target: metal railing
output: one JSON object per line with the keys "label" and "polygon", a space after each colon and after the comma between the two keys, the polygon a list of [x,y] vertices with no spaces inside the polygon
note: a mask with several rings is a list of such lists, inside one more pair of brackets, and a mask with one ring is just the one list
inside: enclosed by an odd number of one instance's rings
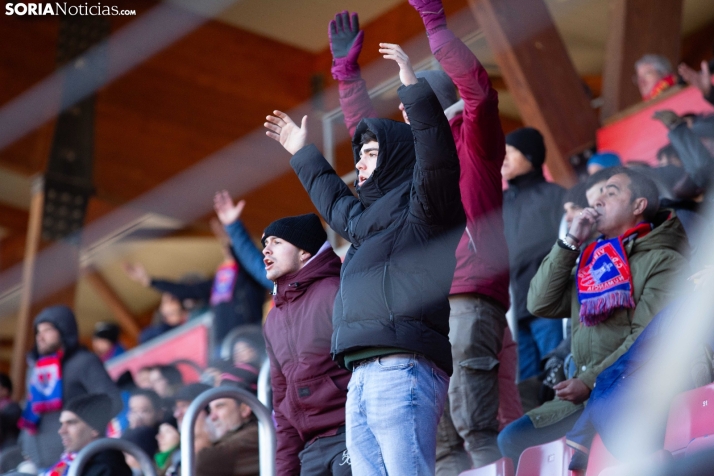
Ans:
{"label": "metal railing", "polygon": [[195,475],[194,433],[195,423],[200,413],[209,402],[220,398],[232,398],[249,406],[258,419],[259,425],[259,446],[260,476],[275,476],[276,435],[271,413],[254,395],[243,389],[231,387],[219,387],[204,391],[190,405],[185,414],[181,427],[181,476],[191,476]]}
{"label": "metal railing", "polygon": [[108,450],[117,450],[131,454],[139,463],[144,476],[156,476],[153,461],[148,457],[144,451],[134,444],[126,440],[110,438],[101,438],[90,443],[81,450],[74,461],[70,466],[67,476],[80,476],[85,467],[92,457],[100,452]]}
{"label": "metal railing", "polygon": [[261,367],[257,384],[257,396],[259,401],[270,411],[272,411],[272,391],[270,379],[270,362],[268,358],[266,358]]}
{"label": "metal railing", "polygon": [[233,345],[238,338],[242,336],[248,336],[259,335],[262,339],[262,328],[260,325],[246,324],[237,327],[231,330],[222,340],[220,344],[220,357],[223,359],[232,361]]}

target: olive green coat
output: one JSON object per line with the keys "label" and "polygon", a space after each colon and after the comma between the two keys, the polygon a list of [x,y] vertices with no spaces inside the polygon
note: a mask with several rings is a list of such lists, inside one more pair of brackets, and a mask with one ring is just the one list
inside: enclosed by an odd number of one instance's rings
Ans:
{"label": "olive green coat", "polygon": [[[592,389],[599,373],[612,364],[627,351],[643,329],[674,295],[673,279],[688,271],[688,263],[682,253],[688,239],[680,222],[673,212],[660,212],[654,230],[642,238],[625,242],[625,249],[631,269],[636,309],[618,309],[605,321],[593,327],[582,326],[577,318],[572,320],[572,356],[577,367],[575,376]],[[552,318],[577,317],[580,309],[574,276],[575,268],[579,253],[563,248],[556,243],[543,261],[530,285],[527,306],[532,315]],[[555,398],[527,414],[537,429],[557,422],[583,408],[583,404],[575,404]]]}

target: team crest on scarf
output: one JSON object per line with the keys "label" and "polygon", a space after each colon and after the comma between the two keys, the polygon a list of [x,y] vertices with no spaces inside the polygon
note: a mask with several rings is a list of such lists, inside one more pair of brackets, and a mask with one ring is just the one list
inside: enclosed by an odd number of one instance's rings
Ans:
{"label": "team crest on scarf", "polygon": [[215,306],[220,303],[232,301],[233,296],[233,292],[238,273],[238,265],[234,260],[221,264],[216,273],[213,284],[210,300],[211,305]]}
{"label": "team crest on scarf", "polygon": [[632,284],[632,277],[627,256],[624,250],[623,241],[631,237],[641,237],[647,234],[652,228],[651,224],[643,223],[628,231],[622,236],[606,240],[602,239],[589,245],[582,253],[576,275],[578,297],[580,304],[579,321],[588,327],[597,325],[607,319],[615,309],[626,308],[631,309],[635,307]]}
{"label": "team crest on scarf", "polygon": [[36,430],[36,426],[40,419],[42,413],[57,411],[62,408],[62,386],[61,363],[62,354],[58,353],[39,358],[34,367],[30,379],[30,387],[29,398],[27,402],[18,426],[27,430],[32,433]]}

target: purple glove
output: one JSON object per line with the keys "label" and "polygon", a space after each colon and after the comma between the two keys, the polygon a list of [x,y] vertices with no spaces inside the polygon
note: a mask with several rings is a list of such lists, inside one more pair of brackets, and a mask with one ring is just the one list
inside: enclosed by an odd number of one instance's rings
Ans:
{"label": "purple glove", "polygon": [[333,57],[333,64],[331,71],[334,79],[341,81],[358,79],[360,75],[360,70],[357,61],[363,44],[364,32],[359,29],[359,22],[357,13],[353,13],[350,22],[350,16],[348,11],[344,11],[335,15],[335,19],[329,22],[328,34],[330,42],[330,47]]}
{"label": "purple glove", "polygon": [[430,35],[446,27],[446,18],[441,0],[408,0],[408,2],[421,16],[428,33]]}

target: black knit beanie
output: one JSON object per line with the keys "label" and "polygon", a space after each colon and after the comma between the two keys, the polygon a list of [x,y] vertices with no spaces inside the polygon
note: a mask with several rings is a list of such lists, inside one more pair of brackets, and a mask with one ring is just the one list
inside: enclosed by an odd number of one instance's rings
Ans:
{"label": "black knit beanie", "polygon": [[103,322],[100,322],[96,324],[93,336],[94,337],[108,340],[114,344],[118,342],[120,330],[116,324]]}
{"label": "black knit beanie", "polygon": [[72,412],[98,432],[100,436],[104,436],[106,432],[107,426],[114,415],[112,411],[112,402],[109,396],[105,394],[88,394],[71,399],[64,407],[63,410]]}
{"label": "black knit beanie", "polygon": [[426,70],[422,71],[416,72],[415,76],[418,78],[424,78],[431,87],[438,99],[442,108],[446,109],[458,101],[458,97],[456,88],[453,82],[450,78],[444,71],[436,70]]}
{"label": "black knit beanie", "polygon": [[506,135],[506,144],[518,149],[535,168],[539,168],[544,164],[546,151],[543,136],[538,130],[530,127],[525,127],[516,130]]}
{"label": "black knit beanie", "polygon": [[320,249],[327,239],[327,235],[318,216],[313,213],[308,214],[283,218],[272,222],[265,230],[262,241],[265,246],[265,238],[272,236],[283,239],[300,249],[304,250],[314,256]]}

